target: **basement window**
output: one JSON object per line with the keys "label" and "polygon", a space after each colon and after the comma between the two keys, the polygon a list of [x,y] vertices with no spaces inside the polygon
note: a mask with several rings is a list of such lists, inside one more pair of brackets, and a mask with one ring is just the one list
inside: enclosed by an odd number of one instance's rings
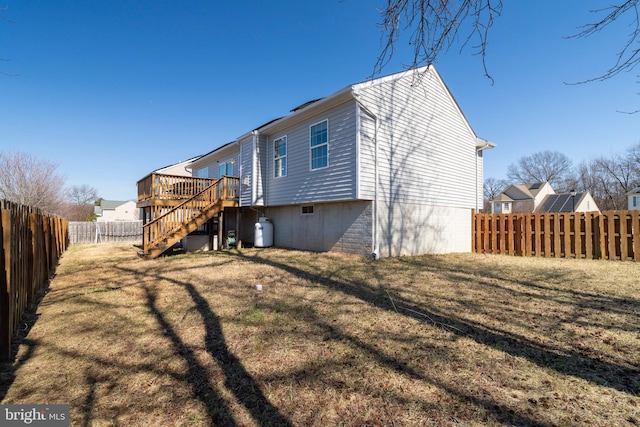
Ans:
{"label": "basement window", "polygon": [[314,212],[314,206],[312,205],[308,205],[306,206],[302,206],[301,209],[301,214],[304,215],[312,215]]}

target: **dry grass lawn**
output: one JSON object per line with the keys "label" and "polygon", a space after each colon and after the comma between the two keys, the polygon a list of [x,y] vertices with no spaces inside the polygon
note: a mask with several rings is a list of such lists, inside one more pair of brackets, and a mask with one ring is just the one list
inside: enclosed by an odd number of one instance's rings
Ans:
{"label": "dry grass lawn", "polygon": [[452,425],[611,426],[640,425],[640,264],[631,262],[544,259],[466,254],[398,258],[373,261],[343,254],[259,249],[173,256],[145,262],[136,256],[137,248],[127,244],[73,245],[62,259],[49,290],[32,317],[26,321],[12,363],[3,365],[1,403],[70,403],[72,425],[317,426],[445,426]]}

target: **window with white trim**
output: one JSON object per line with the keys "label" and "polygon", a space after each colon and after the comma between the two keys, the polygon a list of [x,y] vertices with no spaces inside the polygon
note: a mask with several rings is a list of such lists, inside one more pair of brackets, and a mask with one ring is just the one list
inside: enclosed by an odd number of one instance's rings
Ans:
{"label": "window with white trim", "polygon": [[328,166],[328,119],[314,125],[310,126],[310,146],[311,170],[314,170],[324,168]]}
{"label": "window with white trim", "polygon": [[287,136],[282,136],[284,137],[279,138],[274,141],[274,177],[282,177],[287,175]]}
{"label": "window with white trim", "polygon": [[197,170],[197,177],[204,178],[208,178],[208,167],[207,167]]}

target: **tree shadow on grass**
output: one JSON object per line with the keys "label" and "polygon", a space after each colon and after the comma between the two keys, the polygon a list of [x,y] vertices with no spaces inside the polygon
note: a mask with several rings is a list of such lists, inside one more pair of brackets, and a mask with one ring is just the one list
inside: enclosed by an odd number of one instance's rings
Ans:
{"label": "tree shadow on grass", "polygon": [[[192,283],[179,281],[156,274],[152,271],[147,271],[143,273],[158,280],[168,281],[185,289],[191,298],[197,311],[200,315],[205,329],[205,348],[207,352],[216,362],[225,375],[225,386],[245,408],[260,426],[291,426],[290,421],[279,412],[277,408],[273,406],[261,391],[258,384],[246,370],[239,359],[230,351],[226,343],[219,318],[212,310],[207,300],[196,289]],[[189,367],[189,380],[194,388],[195,394],[206,406],[209,418],[214,425],[235,426],[236,423],[226,404],[208,380],[209,372],[199,363],[192,350],[183,343],[171,325],[156,306],[156,296],[152,289],[145,287],[147,305],[166,334],[172,342],[176,350],[182,355]],[[134,275],[141,272],[123,268],[118,269]]]}
{"label": "tree shadow on grass", "polygon": [[[419,372],[403,361],[389,355],[355,335],[344,332],[337,327],[325,321],[322,317],[318,315],[313,307],[306,307],[304,313],[304,319],[319,329],[325,337],[333,342],[343,342],[369,356],[378,363],[399,375],[415,380],[430,384],[463,401],[478,408],[482,408],[488,413],[492,414],[499,422],[511,425],[523,425],[537,427],[549,427],[550,424],[516,413],[512,409],[498,405],[494,401],[462,392],[449,384],[434,378],[430,378]],[[294,371],[268,377],[264,380],[277,382],[285,380],[294,381],[301,383],[318,381],[325,383],[333,379],[327,379],[327,370],[342,369],[339,365],[325,365],[314,360]],[[405,396],[386,394],[386,403],[392,403],[389,399],[403,405],[413,405],[418,402],[409,402]],[[283,311],[282,302],[270,308],[275,311]],[[340,384],[335,382],[330,385],[336,388],[341,388],[350,384]],[[296,312],[296,307],[290,306],[288,312]],[[425,401],[418,404],[428,405],[432,402]],[[350,363],[345,363],[344,369],[349,369]],[[369,390],[373,393],[380,393],[380,390]],[[263,303],[267,308],[267,303]]]}
{"label": "tree shadow on grass", "polygon": [[482,345],[486,345],[514,356],[524,358],[539,366],[552,369],[562,374],[577,377],[610,388],[634,395],[640,394],[640,370],[592,358],[573,350],[566,350],[532,341],[524,337],[488,327],[481,324],[439,313],[437,309],[424,304],[415,307],[415,303],[395,294],[392,302],[391,295],[364,283],[346,280],[340,281],[321,274],[311,273],[294,266],[256,256],[248,257],[240,252],[235,256],[280,269],[300,278],[313,281],[319,285],[327,287],[359,299],[369,304],[388,311],[396,311],[401,315],[421,321],[429,321],[444,327],[455,335],[467,337]]}
{"label": "tree shadow on grass", "polygon": [[[467,280],[472,279],[477,279],[484,284],[494,287],[498,287],[507,292],[511,293],[516,297],[524,296],[539,299],[550,300],[560,304],[573,304],[577,307],[625,315],[633,315],[640,307],[640,299],[631,297],[621,297],[600,294],[583,290],[540,283],[509,277],[509,272],[503,274],[502,270],[493,265],[489,266],[468,264],[462,265],[456,264],[452,265],[438,257],[408,257],[400,259],[400,262],[416,269],[442,272],[445,271],[453,281],[460,281],[462,275],[468,276]],[[540,282],[562,282],[571,279],[572,271],[565,271],[551,270],[540,268],[530,268]],[[527,290],[508,289],[494,282],[489,282],[488,278],[497,281],[506,281],[521,286]]]}
{"label": "tree shadow on grass", "polygon": [[[39,342],[28,338],[28,334],[38,320],[39,316],[37,310],[48,290],[48,288],[43,291],[38,293],[32,304],[25,309],[19,323],[19,328],[13,335],[11,342],[11,352],[8,360],[0,362],[0,402],[4,402],[4,399],[15,379],[15,374],[20,368],[25,363],[31,358]],[[25,352],[16,360],[21,345],[26,347]]]}

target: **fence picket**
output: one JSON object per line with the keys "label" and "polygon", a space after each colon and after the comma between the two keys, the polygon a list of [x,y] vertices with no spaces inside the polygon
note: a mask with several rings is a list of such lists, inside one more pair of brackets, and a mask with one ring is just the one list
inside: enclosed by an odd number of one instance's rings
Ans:
{"label": "fence picket", "polygon": [[47,217],[37,209],[21,205],[0,199],[0,359],[7,360],[11,354],[11,342],[24,311],[34,300],[38,293],[48,285],[49,275],[62,253],[68,246],[67,222],[62,218]]}
{"label": "fence picket", "polygon": [[143,226],[143,222],[139,220],[137,221],[115,221],[93,222],[69,222],[69,234],[71,244],[81,244],[111,242],[142,242]]}
{"label": "fence picket", "polygon": [[631,224],[632,244],[630,245],[633,249],[633,259],[636,261],[640,261],[640,211],[635,210],[630,212],[631,216]]}
{"label": "fence picket", "polygon": [[606,211],[601,213],[597,212],[560,213],[474,214],[473,227],[472,247],[475,252],[513,255],[618,260],[631,260],[640,261],[640,211]]}

